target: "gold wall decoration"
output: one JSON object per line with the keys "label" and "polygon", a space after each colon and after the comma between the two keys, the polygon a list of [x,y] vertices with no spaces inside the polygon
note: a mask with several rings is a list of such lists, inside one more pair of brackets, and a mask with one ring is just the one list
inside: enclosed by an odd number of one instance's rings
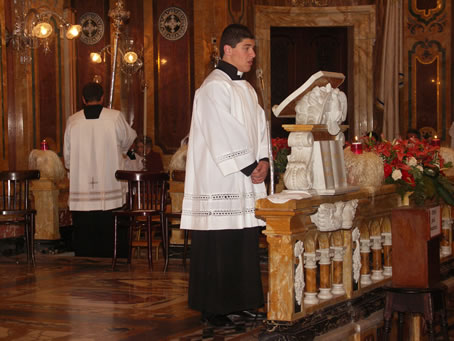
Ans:
{"label": "gold wall decoration", "polygon": [[[409,80],[410,84],[409,103],[411,104],[409,116],[409,125],[418,128],[429,126],[440,132],[442,139],[446,139],[446,132],[443,128],[443,123],[446,119],[446,77],[445,73],[446,67],[446,51],[438,41],[430,41],[426,40],[415,44],[413,49],[409,51],[409,69],[411,76]],[[425,96],[421,96],[422,92]]]}
{"label": "gold wall decoration", "polygon": [[409,78],[405,79],[402,108],[403,124],[401,128],[403,135],[410,128],[418,129],[428,126],[436,130],[441,137],[443,145],[449,144],[448,130],[451,124],[451,101],[450,90],[452,86],[451,63],[452,57],[451,26],[452,6],[449,0],[405,0],[404,5],[404,65]]}
{"label": "gold wall decoration", "polygon": [[415,0],[411,0],[409,4],[409,10],[412,15],[427,23],[433,20],[438,16],[442,14],[445,9],[446,5],[446,0],[431,0],[427,1]]}

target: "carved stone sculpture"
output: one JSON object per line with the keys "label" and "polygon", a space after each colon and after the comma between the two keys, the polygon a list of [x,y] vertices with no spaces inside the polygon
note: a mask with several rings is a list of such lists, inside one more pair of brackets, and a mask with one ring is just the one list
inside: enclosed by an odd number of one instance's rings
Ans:
{"label": "carved stone sculpture", "polygon": [[358,283],[360,276],[361,265],[360,244],[359,240],[360,238],[360,233],[359,228],[356,227],[352,232],[352,240],[355,245],[355,248],[353,254],[353,278],[356,283]]}
{"label": "carved stone sculpture", "polygon": [[295,298],[299,306],[301,306],[305,284],[304,277],[304,264],[303,259],[304,245],[302,241],[296,241],[294,248],[294,257],[298,258],[299,262],[295,271],[295,281],[294,286],[295,294]]}
{"label": "carved stone sculpture", "polygon": [[312,222],[317,226],[318,230],[323,231],[335,231],[341,228],[346,229],[350,229],[352,226],[358,203],[357,199],[346,202],[341,201],[333,203],[322,203],[319,207],[316,213],[310,216]]}

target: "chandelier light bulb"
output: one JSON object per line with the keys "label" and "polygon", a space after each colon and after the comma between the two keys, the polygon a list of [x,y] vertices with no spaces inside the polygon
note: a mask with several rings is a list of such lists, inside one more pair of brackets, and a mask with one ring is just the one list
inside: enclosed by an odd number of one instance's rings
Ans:
{"label": "chandelier light bulb", "polygon": [[45,22],[40,22],[33,28],[32,32],[33,36],[43,39],[47,38],[51,35],[53,31],[52,27],[49,23]]}
{"label": "chandelier light bulb", "polygon": [[79,36],[81,32],[82,28],[81,25],[71,25],[67,31],[66,34],[67,39],[73,39]]}
{"label": "chandelier light bulb", "polygon": [[97,63],[101,63],[102,61],[102,59],[100,54],[96,52],[92,52],[91,54],[90,52],[90,58],[92,62]]}
{"label": "chandelier light bulb", "polygon": [[137,60],[138,58],[137,53],[136,53],[133,51],[128,51],[124,56],[124,61],[129,64],[134,64]]}

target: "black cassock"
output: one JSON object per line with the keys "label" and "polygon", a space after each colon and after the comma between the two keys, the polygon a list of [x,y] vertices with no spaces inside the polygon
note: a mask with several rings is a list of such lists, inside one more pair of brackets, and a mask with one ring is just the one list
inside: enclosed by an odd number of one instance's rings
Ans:
{"label": "black cassock", "polygon": [[205,231],[191,230],[191,249],[189,291],[188,298],[190,308],[204,313],[221,314],[227,314],[238,311],[258,309],[264,305],[264,299],[260,272],[259,241],[260,227],[235,230]]}

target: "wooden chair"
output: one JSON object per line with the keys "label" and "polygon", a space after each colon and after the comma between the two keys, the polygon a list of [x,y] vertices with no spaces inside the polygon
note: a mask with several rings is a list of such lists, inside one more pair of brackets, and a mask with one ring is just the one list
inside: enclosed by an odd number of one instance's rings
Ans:
{"label": "wooden chair", "polygon": [[4,217],[0,223],[0,228],[7,228],[10,226],[24,225],[24,234],[27,253],[27,260],[28,264],[32,263],[35,267],[34,244],[35,222],[36,209],[32,209],[30,204],[29,189],[30,181],[40,179],[40,172],[37,170],[26,170],[22,171],[0,171],[1,194],[0,192],[1,208],[0,215]]}
{"label": "wooden chair", "polygon": [[431,127],[427,126],[419,129],[420,135],[421,135],[421,139],[425,139],[432,138],[436,135],[437,135],[437,133],[435,129]]}
{"label": "wooden chair", "polygon": [[[167,269],[169,258],[168,252],[169,248],[169,222],[172,220],[181,220],[181,212],[166,212],[165,217],[165,232],[167,237],[166,240],[166,247],[167,253],[165,256],[165,266],[164,271],[168,270]],[[182,260],[184,268],[186,268],[187,249],[188,245],[189,234],[189,230],[184,230],[184,243],[183,256]]]}
{"label": "wooden chair", "polygon": [[439,314],[440,318],[441,330],[443,335],[443,339],[447,341],[449,340],[448,330],[447,313],[445,298],[445,288],[440,286],[429,288],[404,288],[384,287],[385,292],[384,325],[383,341],[387,341],[391,332],[391,325],[394,312],[398,312],[398,340],[403,340],[404,313],[417,313],[422,314],[425,322],[429,340],[435,341],[435,335],[434,326],[435,314]]}
{"label": "wooden chair", "polygon": [[[170,222],[177,221],[181,221],[181,212],[166,211],[165,216],[165,220],[166,236],[169,236],[169,232]],[[184,230],[184,243],[183,256],[182,260],[184,268],[186,268],[187,249],[188,245],[189,235],[189,230]],[[171,179],[175,181],[184,182],[185,178],[185,171],[175,171],[171,172]],[[167,253],[165,261],[165,272],[167,269],[169,257],[168,252],[170,246],[169,243],[169,237],[167,237],[166,242],[167,243],[166,247]],[[167,188],[167,201],[171,200],[170,199],[169,188]],[[173,225],[179,227],[179,223]],[[178,208],[181,210],[181,207]]]}
{"label": "wooden chair", "polygon": [[[168,254],[166,240],[165,215],[164,217],[166,202],[166,188],[168,176],[166,173],[155,173],[147,171],[127,171],[119,170],[115,173],[116,179],[127,181],[128,185],[128,199],[126,204],[122,209],[114,210],[114,248],[112,266],[113,270],[116,264],[117,254],[118,222],[118,217],[125,217],[129,219],[128,227],[129,231],[128,236],[128,264],[131,263],[133,233],[139,228],[144,225],[146,226],[147,246],[147,252],[149,268],[152,269],[152,225],[156,222],[152,220],[157,217],[161,228],[163,251],[164,255]],[[140,221],[140,217],[145,217],[144,221]]]}

